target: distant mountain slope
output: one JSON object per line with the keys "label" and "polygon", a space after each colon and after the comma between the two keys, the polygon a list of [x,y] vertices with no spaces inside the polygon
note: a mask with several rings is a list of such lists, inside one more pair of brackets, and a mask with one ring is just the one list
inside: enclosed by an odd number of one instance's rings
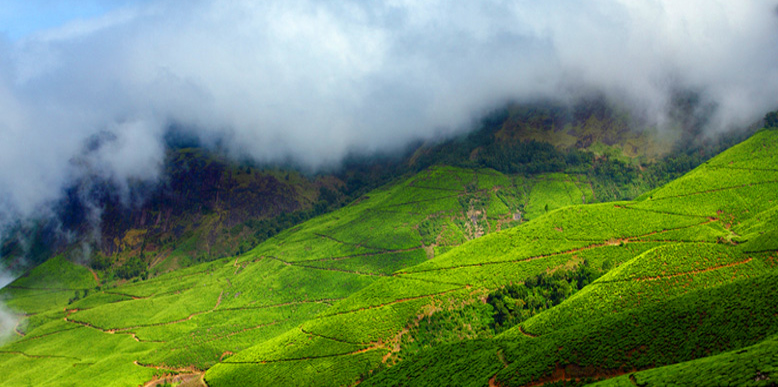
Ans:
{"label": "distant mountain slope", "polygon": [[[492,289],[543,272],[586,263],[596,268],[619,264],[618,268],[555,308],[540,313],[522,325],[494,338],[494,345],[480,346],[493,353],[473,356],[478,359],[492,359],[492,363],[474,360],[470,365],[447,359],[464,355],[448,346],[445,355],[437,351],[425,367],[432,378],[403,372],[414,368],[418,359],[404,362],[362,383],[426,385],[466,384],[485,385],[493,375],[498,349],[507,367],[493,379],[499,385],[520,385],[569,379],[604,377],[626,371],[682,361],[756,343],[761,336],[778,333],[778,322],[769,307],[775,294],[757,283],[772,283],[770,279],[758,279],[765,273],[774,273],[777,252],[749,253],[735,244],[737,225],[774,206],[778,197],[778,181],[769,178],[755,181],[747,170],[730,168],[730,185],[715,176],[727,159],[746,159],[742,152],[761,158],[754,145],[763,146],[765,157],[771,153],[768,143],[778,137],[775,131],[765,131],[642,201],[563,208],[521,226],[466,243],[436,259],[394,273],[394,278],[382,279],[336,305],[337,314],[325,312],[301,326],[300,334],[360,345],[362,349],[350,352],[332,352],[320,361],[312,354],[282,357],[286,362],[263,365],[263,351],[248,351],[225,360],[206,374],[210,386],[244,383],[261,385],[277,381],[288,383],[327,375],[338,386],[348,382],[344,372],[364,378],[369,374],[359,370],[373,358],[382,357],[381,365],[403,359],[405,350],[413,352],[435,343],[445,329],[460,331],[459,341],[471,337],[488,337],[482,316],[471,310]],[[654,320],[684,323],[686,315],[705,311],[692,321],[705,327],[685,345],[697,351],[670,351],[660,346],[676,341],[674,334],[686,337],[691,326],[655,325]],[[583,335],[589,338],[580,342],[606,349],[601,340],[616,340],[611,350],[625,355],[634,349],[645,352],[643,357],[628,356],[621,361],[593,347],[576,349],[573,339]],[[732,291],[725,288],[708,297],[698,292],[731,284],[759,291],[747,296],[740,290],[738,300],[728,298]],[[625,324],[627,316],[642,316],[646,331],[617,329],[610,324]],[[646,334],[666,329],[667,341],[651,341]],[[396,279],[415,279],[426,286],[400,286]],[[575,351],[576,356],[543,352],[557,347]],[[345,362],[342,369],[333,363],[338,356]],[[483,364],[481,377],[471,364]],[[456,372],[443,364],[465,366]],[[538,357],[550,358],[548,365],[537,362]],[[542,320],[555,324],[540,330]],[[447,316],[442,322],[433,318],[436,314]],[[756,331],[737,331],[747,325]],[[440,364],[441,373],[429,370]],[[538,345],[519,345],[527,340]],[[431,336],[422,330],[435,329]],[[599,320],[602,328],[590,323]],[[711,177],[698,182],[709,172]]]}
{"label": "distant mountain slope", "polygon": [[[162,369],[194,367],[202,371],[232,353],[277,336],[330,307],[334,303],[398,269],[419,263],[479,235],[517,224],[523,208],[536,208],[524,191],[532,188],[532,181],[520,180],[521,187],[515,185],[516,180],[493,171],[439,167],[370,193],[359,201],[329,214],[318,217],[275,236],[244,256],[198,265],[146,280],[104,285],[88,270],[61,258],[49,261],[4,289],[10,307],[27,314],[17,327],[17,340],[8,346],[7,354],[34,355],[44,347],[61,356],[81,359],[78,363],[90,363],[78,377],[87,378],[113,372],[115,363],[125,360],[124,353],[95,352],[87,357],[79,356],[82,347],[56,347],[89,331],[82,345],[100,347],[101,335],[116,333],[133,341],[133,358],[142,364],[166,365]],[[63,271],[77,271],[88,283],[73,287],[61,286],[56,289],[28,288],[29,281],[50,282],[39,273]],[[154,368],[141,368],[130,364],[127,368],[115,368],[126,374],[115,384],[126,385],[128,380],[148,380]],[[68,380],[71,365],[58,371],[35,378],[36,383],[62,383]],[[37,366],[58,368],[46,357],[31,357]],[[552,206],[569,204],[558,200]],[[10,376],[10,385],[19,380]]]}
{"label": "distant mountain slope", "polygon": [[153,276],[163,272],[246,252],[267,238],[308,219],[339,208],[372,189],[400,177],[409,177],[433,165],[450,165],[472,169],[493,169],[503,173],[539,177],[546,182],[522,184],[532,206],[522,213],[527,220],[546,213],[545,203],[552,209],[581,196],[587,202],[631,199],[676,177],[750,133],[749,128],[712,139],[703,135],[698,122],[681,109],[661,132],[644,124],[601,97],[593,96],[571,104],[554,103],[510,104],[481,119],[470,133],[441,141],[410,145],[406,151],[390,155],[351,155],[337,168],[304,175],[289,166],[281,168],[237,161],[198,146],[198,141],[187,137],[174,127],[166,136],[169,147],[160,182],[129,182],[126,187],[96,175],[84,178],[66,191],[66,197],[52,209],[53,217],[19,223],[0,243],[0,260],[17,275],[57,254],[64,253],[71,259],[91,263],[92,267],[118,279]]}
{"label": "distant mountain slope", "polygon": [[[10,307],[23,314],[12,341],[0,347],[0,364],[7,375],[0,385],[136,385],[175,374],[194,383],[203,377],[210,387],[241,385],[476,385],[531,385],[575,379],[600,378],[692,360],[748,346],[778,333],[778,322],[772,310],[777,257],[772,238],[778,206],[778,180],[773,179],[778,131],[765,130],[681,178],[634,201],[584,204],[596,201],[595,179],[588,172],[509,176],[492,169],[435,166],[372,191],[348,205],[285,230],[239,256],[220,259],[142,280],[115,281],[103,271],[91,271],[62,257],[52,260],[0,291]],[[509,313],[512,323],[497,326],[496,312]],[[671,345],[695,328],[698,332],[680,347]],[[68,273],[57,286],[51,285],[52,272]],[[523,295],[495,295],[510,288]]]}

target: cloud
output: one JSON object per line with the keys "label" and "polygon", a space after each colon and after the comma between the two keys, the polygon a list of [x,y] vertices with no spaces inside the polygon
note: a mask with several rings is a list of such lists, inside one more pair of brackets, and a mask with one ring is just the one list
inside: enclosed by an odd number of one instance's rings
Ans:
{"label": "cloud", "polygon": [[291,0],[262,2],[201,0],[192,2],[150,1],[29,35],[19,40],[0,43],[0,220],[31,216],[59,197],[69,181],[93,174],[125,187],[128,180],[158,179],[165,128],[172,124],[190,131],[207,144],[218,143],[232,154],[267,161],[293,159],[309,168],[336,163],[349,151],[392,150],[412,141],[466,130],[474,117],[504,101],[569,97],[579,90],[601,90],[662,125],[672,92],[686,88],[699,91],[707,104],[718,106],[710,120],[712,131],[751,122],[778,105],[778,23],[772,2],[753,0],[628,1],[624,0],[491,1],[487,2],[385,0],[376,2]]}
{"label": "cloud", "polygon": [[[13,332],[19,321],[19,317],[7,308],[4,303],[0,299],[0,345],[2,345],[15,333]],[[0,290],[15,279],[14,278],[2,270],[0,270]]]}
{"label": "cloud", "polygon": [[19,321],[19,317],[10,311],[0,302],[0,345],[5,344],[6,341],[14,334],[14,330]]}

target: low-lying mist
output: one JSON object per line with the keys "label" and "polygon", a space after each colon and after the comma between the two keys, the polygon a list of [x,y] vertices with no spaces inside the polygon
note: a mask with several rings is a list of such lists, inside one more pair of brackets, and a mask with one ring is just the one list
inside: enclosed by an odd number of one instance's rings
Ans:
{"label": "low-lying mist", "polygon": [[778,20],[773,3],[759,0],[623,1],[509,1],[479,2],[434,1],[326,2],[303,0],[257,2],[204,0],[185,3],[161,0],[119,9],[97,18],[77,20],[15,40],[0,38],[0,234],[17,220],[48,216],[72,182],[92,176],[116,186],[126,197],[131,181],[152,182],[159,178],[168,127],[182,128],[207,147],[215,147],[235,157],[264,162],[290,160],[311,170],[337,165],[346,154],[397,151],[410,142],[462,133],[483,113],[506,102],[545,99],[569,102],[592,91],[602,93],[661,130],[671,124],[670,103],[678,90],[694,90],[707,115],[705,131],[719,132],[757,120],[778,105]]}

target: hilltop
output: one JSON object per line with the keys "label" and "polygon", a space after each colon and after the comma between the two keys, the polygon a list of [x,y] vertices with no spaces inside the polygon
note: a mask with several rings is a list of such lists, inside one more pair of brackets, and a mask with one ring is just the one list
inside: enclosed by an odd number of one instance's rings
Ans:
{"label": "hilltop", "polygon": [[[601,97],[593,96],[571,105],[549,102],[510,104],[483,117],[471,133],[448,139],[410,145],[405,151],[391,155],[353,155],[333,169],[301,172],[292,165],[261,165],[203,148],[197,140],[188,137],[183,129],[173,129],[167,136],[168,147],[159,182],[132,182],[127,189],[97,176],[85,177],[66,190],[65,198],[51,209],[54,217],[19,223],[0,245],[0,257],[17,275],[55,255],[61,254],[105,273],[107,280],[154,276],[167,271],[244,253],[278,232],[343,206],[381,185],[408,178],[434,165],[445,165],[471,169],[491,169],[507,175],[537,176],[572,175],[591,186],[591,196],[585,202],[627,200],[678,177],[726,148],[745,138],[752,130],[737,131],[715,139],[705,136],[692,112],[695,106],[678,105],[673,127],[661,130],[647,125]],[[562,197],[577,193],[558,187]],[[523,218],[528,219],[541,213],[529,211]],[[558,207],[557,199],[551,199],[550,208]]]}
{"label": "hilltop", "polygon": [[[702,380],[690,367],[710,367],[734,383],[754,381],[768,386],[775,359],[757,356],[773,349],[778,328],[772,306],[778,296],[774,285],[778,260],[774,217],[778,214],[778,172],[775,168],[778,131],[765,129],[670,183],[654,188],[645,170],[623,180],[597,171],[598,166],[628,163],[575,148],[550,148],[531,141],[518,142],[553,159],[572,154],[592,155],[582,160],[566,160],[557,170],[528,173],[480,166],[478,157],[449,165],[438,163],[386,179],[387,183],[306,220],[302,218],[243,252],[235,251],[174,271],[160,270],[144,280],[116,281],[116,269],[87,267],[74,263],[65,252],[45,262],[1,291],[9,307],[23,314],[11,342],[0,348],[5,385],[136,385],[179,378],[215,386],[246,385],[473,385],[526,386],[566,382],[655,383]],[[214,172],[211,187],[229,182],[230,192],[205,190],[191,205],[214,203],[194,219],[188,209],[177,218],[194,245],[179,253],[190,258],[213,235],[229,234],[230,224],[258,216],[273,219],[272,211],[251,213],[239,195],[272,176],[279,198],[288,189],[297,189],[297,201],[279,203],[277,210],[310,211],[327,191],[346,196],[335,180],[269,172],[264,175],[228,168]],[[424,157],[445,159],[450,149],[470,153],[496,144],[487,140],[475,147],[467,139],[417,149],[407,163],[424,166]],[[172,236],[164,216],[150,208],[139,224],[161,241]],[[184,150],[171,159],[197,163],[209,157]],[[529,169],[533,162],[511,157],[506,165]],[[483,127],[490,133],[503,133],[508,121],[498,119],[499,125]],[[740,358],[748,366],[733,371],[721,365]],[[248,231],[244,229],[223,240],[240,243]],[[237,207],[252,215],[243,220],[230,217]],[[113,253],[131,257],[137,243]],[[607,202],[626,192],[635,199]],[[147,243],[140,252],[164,251]],[[228,211],[222,203],[238,203]]]}

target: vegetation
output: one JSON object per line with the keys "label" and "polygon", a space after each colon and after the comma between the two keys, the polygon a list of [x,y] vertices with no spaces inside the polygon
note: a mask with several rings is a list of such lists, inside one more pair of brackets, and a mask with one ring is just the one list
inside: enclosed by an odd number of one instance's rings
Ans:
{"label": "vegetation", "polygon": [[561,269],[549,274],[544,272],[526,279],[522,284],[514,284],[503,287],[489,294],[486,302],[494,308],[494,319],[493,328],[496,333],[500,333],[535,315],[560,303],[599,277],[601,273],[584,261],[577,269],[570,271]]}
{"label": "vegetation", "polygon": [[[51,259],[0,291],[20,320],[13,337],[0,348],[1,385],[140,385],[157,376],[161,382],[173,382],[166,375],[202,375],[210,387],[241,385],[483,385],[515,386],[599,382],[621,385],[627,382],[696,384],[705,379],[695,366],[723,382],[768,385],[775,366],[774,356],[778,326],[774,307],[778,302],[778,251],[775,244],[778,182],[772,179],[778,131],[766,129],[676,180],[639,196],[639,187],[650,188],[647,164],[639,167],[600,138],[588,145],[600,154],[587,159],[587,151],[561,151],[518,138],[527,151],[552,162],[550,167],[539,167],[489,140],[478,144],[477,149],[495,149],[505,163],[480,150],[457,165],[435,165],[361,194],[363,188],[384,178],[362,179],[370,174],[342,176],[350,188],[324,182],[309,191],[308,212],[321,200],[328,202],[326,212],[310,218],[294,215],[234,228],[235,240],[268,224],[264,242],[229,257],[209,256],[205,261],[169,272],[135,264],[157,259],[148,238],[142,254],[117,253],[122,264],[82,266],[72,250]],[[209,239],[195,230],[189,229],[192,246],[175,245],[181,254],[199,249]],[[603,122],[594,114],[576,121],[577,131]],[[505,120],[495,120],[492,134],[509,137]],[[125,244],[140,247],[148,231],[139,230]],[[220,217],[218,205],[200,215],[203,223]],[[147,270],[147,277],[122,272],[136,266]],[[441,144],[441,149],[472,150],[466,145]],[[637,200],[600,203],[624,195]],[[550,114],[547,123],[556,128],[556,117]],[[420,153],[418,163],[435,155]],[[564,130],[556,140],[567,141]]]}

